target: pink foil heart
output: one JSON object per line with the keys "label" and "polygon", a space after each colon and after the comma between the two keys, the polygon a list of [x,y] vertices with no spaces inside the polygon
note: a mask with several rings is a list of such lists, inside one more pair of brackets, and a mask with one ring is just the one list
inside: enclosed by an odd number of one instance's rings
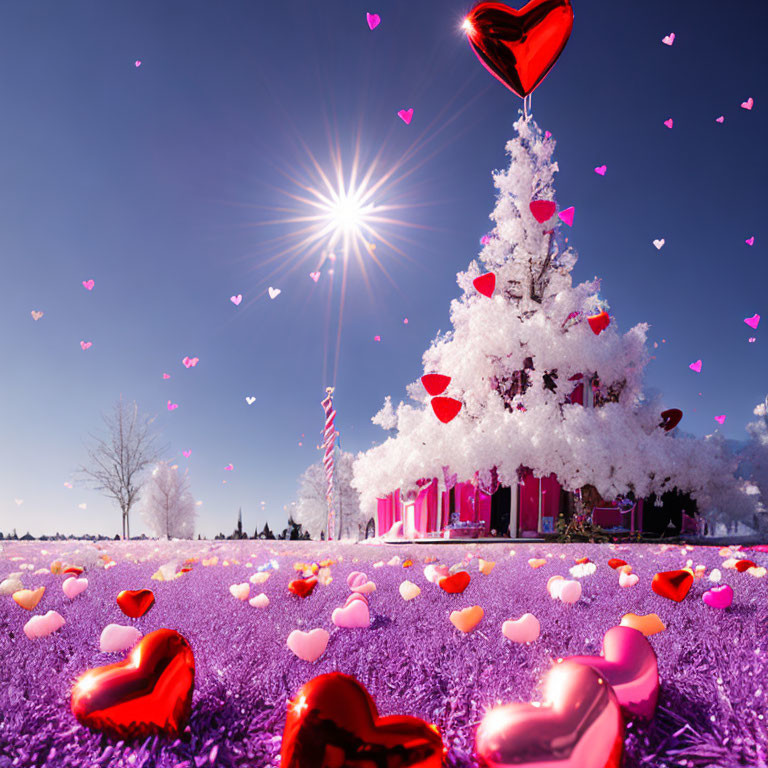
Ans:
{"label": "pink foil heart", "polygon": [[343,628],[365,628],[369,626],[370,620],[370,616],[367,601],[355,600],[348,605],[342,608],[338,608],[334,609],[331,619],[336,626]]}
{"label": "pink foil heart", "polygon": [[410,124],[413,116],[414,111],[413,108],[407,109],[409,110],[402,109],[397,113],[400,118],[408,125]]}
{"label": "pink foil heart", "polygon": [[722,415],[714,417],[714,420],[718,422],[721,426],[725,421],[726,419],[726,415]]}
{"label": "pink foil heart", "polygon": [[726,609],[732,604],[734,595],[733,590],[728,584],[713,587],[705,592],[702,597],[704,603],[713,608],[720,609]]}
{"label": "pink foil heart", "polygon": [[88,279],[90,280],[84,281],[83,280],[82,285],[87,289],[85,290],[91,291],[94,287],[95,283],[93,279]]}
{"label": "pink foil heart", "polygon": [[630,713],[646,719],[651,719],[655,710],[659,693],[659,681],[657,659],[652,647],[644,635],[638,630],[625,626],[615,626],[606,632],[603,639],[602,656],[579,656],[569,657],[564,661],[589,665],[598,671],[613,688],[621,706]]}

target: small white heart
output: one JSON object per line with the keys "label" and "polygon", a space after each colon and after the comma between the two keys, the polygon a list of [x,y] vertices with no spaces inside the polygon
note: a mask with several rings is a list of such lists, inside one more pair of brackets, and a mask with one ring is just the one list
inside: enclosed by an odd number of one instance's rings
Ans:
{"label": "small white heart", "polygon": [[653,244],[659,251],[665,244],[665,240],[666,239],[662,238],[661,239],[657,239],[653,240]]}
{"label": "small white heart", "polygon": [[248,396],[245,398],[248,405],[250,405],[254,403],[256,398],[252,396]]}
{"label": "small white heart", "polygon": [[271,299],[275,299],[281,292],[281,290],[279,289],[274,288],[270,286],[268,290]]}

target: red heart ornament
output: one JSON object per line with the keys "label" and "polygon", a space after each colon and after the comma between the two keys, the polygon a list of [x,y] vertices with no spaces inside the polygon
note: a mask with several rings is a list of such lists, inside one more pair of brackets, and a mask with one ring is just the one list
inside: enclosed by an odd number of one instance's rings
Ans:
{"label": "red heart ornament", "polygon": [[683,412],[678,409],[669,409],[662,412],[661,415],[662,421],[659,426],[663,428],[666,431],[670,431],[679,424],[683,416]]}
{"label": "red heart ornament", "polygon": [[682,601],[688,593],[693,583],[694,579],[693,574],[686,570],[672,570],[674,571],[660,572],[655,574],[652,581],[652,590],[659,595],[677,602]]}
{"label": "red heart ornament", "polygon": [[608,562],[609,566],[614,569],[618,569],[626,565],[627,565],[626,561],[618,558],[611,558]]}
{"label": "red heart ornament", "polygon": [[531,93],[546,76],[555,63],[568,41],[573,26],[573,11],[569,0],[532,0],[519,11],[497,2],[479,2],[465,19],[464,25],[470,45],[485,68],[508,88],[522,98]]}
{"label": "red heart ornament", "polygon": [[607,631],[604,636],[601,656],[579,656],[569,657],[566,661],[589,665],[598,671],[612,687],[621,706],[629,713],[647,719],[651,719],[656,707],[659,691],[659,682],[657,660],[651,645],[640,631],[626,626],[615,626]]}
{"label": "red heart ornament", "polygon": [[443,393],[451,381],[451,377],[439,374],[426,374],[420,378],[423,385],[430,396],[436,396]]}
{"label": "red heart ornament", "polygon": [[587,319],[590,327],[595,335],[598,335],[610,325],[610,317],[604,310],[599,313],[588,317]]}
{"label": "red heart ornament", "polygon": [[448,423],[453,420],[460,411],[462,407],[462,403],[455,399],[447,397],[436,397],[431,400],[431,404],[434,412],[438,419],[443,423]]}
{"label": "red heart ornament", "polygon": [[188,641],[177,632],[169,629],[161,629],[144,636],[123,661],[89,670],[78,678],[72,690],[71,709],[78,721],[91,729],[104,731],[123,739],[142,739],[149,735],[162,732],[177,734],[183,729],[190,715],[195,671],[194,657]]}
{"label": "red heart ornament", "polygon": [[322,767],[357,768],[400,766],[412,768],[441,768],[444,746],[436,728],[415,717],[403,716],[379,717],[375,703],[366,689],[353,677],[334,672],[313,678],[300,689],[293,701],[289,702],[285,729],[283,734],[280,764],[282,768],[318,768]]}
{"label": "red heart ornament", "polygon": [[473,284],[478,292],[488,297],[491,297],[495,289],[496,279],[495,273],[490,272],[473,279]]}
{"label": "red heart ornament", "polygon": [[532,214],[538,223],[542,223],[546,222],[555,214],[556,208],[556,203],[552,201],[540,200],[530,201],[529,207]]}
{"label": "red heart ornament", "polygon": [[750,568],[757,567],[756,563],[750,560],[746,559],[742,559],[735,563],[734,567],[738,572],[742,573],[746,571]]}
{"label": "red heart ornament", "polygon": [[465,571],[459,571],[449,576],[440,578],[438,583],[441,588],[448,593],[453,594],[459,594],[463,592],[469,584],[471,579],[470,574]]}
{"label": "red heart ornament", "polygon": [[124,614],[132,618],[139,618],[145,614],[155,604],[155,597],[153,592],[148,589],[142,589],[140,590],[124,590],[119,593],[117,597],[117,603]]}
{"label": "red heart ornament", "polygon": [[315,576],[305,579],[296,579],[289,582],[288,588],[291,593],[303,598],[308,596],[314,589],[318,582],[319,581]]}
{"label": "red heart ornament", "polygon": [[619,768],[622,756],[624,724],[619,704],[612,688],[596,670],[588,666],[567,661],[553,667],[545,676],[545,700],[541,706],[525,703],[509,704],[491,709],[484,717],[476,735],[476,749],[481,765],[492,768]]}

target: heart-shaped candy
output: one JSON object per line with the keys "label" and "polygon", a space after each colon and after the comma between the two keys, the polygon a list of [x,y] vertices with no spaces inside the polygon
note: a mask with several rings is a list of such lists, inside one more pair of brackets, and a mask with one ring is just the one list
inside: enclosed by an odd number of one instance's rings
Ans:
{"label": "heart-shaped candy", "polygon": [[452,624],[463,633],[470,633],[484,617],[484,612],[481,606],[473,606],[464,609],[451,611],[449,618]]}
{"label": "heart-shaped candy", "polygon": [[12,595],[13,600],[21,607],[30,611],[34,609],[39,603],[42,598],[46,588],[42,586],[34,590],[26,589],[22,589],[15,592]]}
{"label": "heart-shaped candy", "polygon": [[738,572],[742,573],[746,571],[751,568],[755,568],[758,566],[753,561],[746,559],[741,559],[735,563],[734,567]]}
{"label": "heart-shaped candy", "polygon": [[0,595],[11,595],[24,589],[23,584],[17,576],[10,576],[2,581],[0,584]]}
{"label": "heart-shaped candy", "polygon": [[311,594],[318,582],[317,577],[312,577],[305,579],[296,579],[289,582],[288,588],[291,593],[300,597],[304,598]]}
{"label": "heart-shaped candy", "polygon": [[535,641],[540,636],[540,622],[533,614],[527,613],[517,620],[509,620],[502,623],[502,634],[508,639],[513,642],[520,643],[526,643]]}
{"label": "heart-shaped candy", "polygon": [[160,629],[145,636],[123,661],[89,670],[78,678],[72,690],[71,709],[77,720],[88,728],[105,731],[121,739],[143,739],[150,735],[162,732],[178,735],[187,723],[191,709],[195,667],[192,650],[186,639],[174,630]]}
{"label": "heart-shaped candy", "polygon": [[304,685],[288,705],[288,712],[283,736],[280,762],[281,768],[318,768],[322,765],[345,767],[401,766],[411,768],[442,768],[443,744],[437,729],[416,718],[401,716],[379,717],[374,701],[363,686],[353,677],[334,672],[313,679]]}
{"label": "heart-shaped candy", "polygon": [[679,424],[683,416],[683,412],[679,409],[669,409],[661,412],[662,421],[659,426],[661,427],[666,431],[670,431]]}
{"label": "heart-shaped candy", "polygon": [[132,647],[141,639],[142,635],[136,627],[114,624],[108,624],[102,631],[100,638],[100,650],[102,653],[123,651]]}
{"label": "heart-shaped candy", "polygon": [[117,603],[124,614],[131,618],[139,618],[148,612],[155,602],[155,597],[153,591],[146,589],[139,590],[124,590],[119,593],[117,597]]}
{"label": "heart-shaped candy", "polygon": [[330,638],[329,632],[321,628],[317,628],[307,632],[296,630],[292,631],[287,638],[286,645],[298,658],[311,663],[317,660],[325,651]]}
{"label": "heart-shaped candy", "polygon": [[552,599],[559,599],[560,590],[565,580],[563,576],[559,575],[554,575],[548,579],[546,587],[548,592]]}
{"label": "heart-shaped candy", "polygon": [[713,608],[720,609],[726,609],[732,604],[734,595],[733,590],[728,584],[712,587],[703,594],[703,599],[704,603]]}
{"label": "heart-shaped candy", "polygon": [[476,735],[476,751],[482,765],[492,768],[604,768],[618,768],[622,758],[624,725],[619,703],[612,688],[596,670],[589,666],[566,661],[551,668],[545,676],[544,702],[540,705],[516,703],[493,708],[485,714]]}
{"label": "heart-shaped candy", "polygon": [[529,566],[534,569],[537,569],[546,565],[548,560],[541,558],[532,558],[528,560]]}
{"label": "heart-shaped candy", "polygon": [[653,591],[657,594],[668,599],[678,602],[682,601],[688,593],[693,583],[694,578],[692,573],[687,570],[672,570],[674,571],[659,572],[654,575],[651,586]]}
{"label": "heart-shaped candy", "polygon": [[438,584],[445,592],[452,594],[461,594],[467,587],[471,580],[470,574],[465,571],[459,571],[449,576],[445,576],[439,579]]}
{"label": "heart-shaped candy", "polygon": [[609,566],[614,569],[618,569],[622,567],[627,565],[626,561],[618,558],[611,558],[608,562]]}
{"label": "heart-shaped candy", "polygon": [[354,592],[348,596],[345,602],[345,607],[351,603],[356,600],[361,600],[367,604],[368,601],[364,594]]}
{"label": "heart-shaped candy", "polygon": [[402,598],[406,601],[412,600],[419,596],[421,589],[415,583],[405,580],[399,586],[399,592]]}
{"label": "heart-shaped candy", "polygon": [[[270,573],[265,571],[261,571],[253,574],[249,580],[252,584],[262,584],[266,582],[270,577]],[[202,564],[206,564],[205,560]]]}
{"label": "heart-shaped candy", "polygon": [[331,619],[336,626],[344,628],[367,628],[370,624],[370,617],[368,605],[365,600],[354,600],[346,606],[334,609]]}
{"label": "heart-shaped candy", "polygon": [[47,636],[61,628],[65,623],[64,618],[57,612],[53,610],[49,610],[45,615],[36,615],[31,617],[25,624],[23,629],[26,636],[30,639]]}
{"label": "heart-shaped candy", "polygon": [[650,644],[640,631],[626,626],[617,626],[608,630],[604,636],[601,656],[578,656],[570,657],[565,661],[589,665],[598,671],[612,687],[621,706],[634,715],[649,719],[653,716],[658,698],[659,690],[659,676],[656,656]]}
{"label": "heart-shaped candy", "polygon": [[74,598],[88,587],[88,580],[84,578],[79,578],[72,576],[62,582],[62,589],[64,593],[70,600]]}

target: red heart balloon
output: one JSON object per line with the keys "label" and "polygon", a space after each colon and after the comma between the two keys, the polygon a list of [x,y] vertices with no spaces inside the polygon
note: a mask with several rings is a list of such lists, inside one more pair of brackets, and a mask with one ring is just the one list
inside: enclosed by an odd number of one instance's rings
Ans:
{"label": "red heart balloon", "polygon": [[589,665],[598,671],[612,687],[621,706],[630,713],[649,720],[654,715],[659,693],[659,682],[657,660],[652,647],[641,631],[625,626],[615,626],[605,633],[601,656],[579,656],[569,657],[567,661]]}
{"label": "red heart balloon", "polygon": [[104,731],[123,739],[142,739],[149,735],[162,732],[177,734],[183,729],[190,715],[195,671],[194,657],[188,641],[177,632],[169,629],[161,629],[144,636],[123,661],[89,670],[78,678],[72,690],[71,709],[78,721],[90,728]]}
{"label": "red heart balloon", "polygon": [[693,583],[694,579],[693,575],[687,570],[672,570],[674,571],[660,572],[655,574],[652,581],[652,590],[659,595],[677,602],[682,601],[688,593]]}
{"label": "red heart balloon", "polygon": [[608,561],[608,565],[613,569],[617,569],[627,565],[626,561],[617,558],[613,558]]}
{"label": "red heart balloon", "polygon": [[491,297],[495,289],[496,277],[494,273],[490,272],[473,279],[473,284],[478,292],[488,297]]}
{"label": "red heart balloon", "polygon": [[663,428],[665,431],[669,431],[678,425],[683,416],[683,412],[678,409],[669,409],[662,412],[661,415],[662,421],[659,426]]}
{"label": "red heart balloon", "polygon": [[736,562],[734,566],[738,572],[742,573],[750,568],[757,567],[756,563],[747,559],[743,559]]}
{"label": "red heart balloon", "polygon": [[117,603],[124,614],[132,618],[139,618],[145,614],[155,604],[155,597],[153,592],[148,589],[142,589],[140,590],[124,590],[119,593],[117,597]]}
{"label": "red heart balloon", "polygon": [[291,593],[303,598],[311,594],[318,582],[318,580],[315,576],[305,579],[296,579],[289,582],[288,588]]}
{"label": "red heart balloon", "polygon": [[542,223],[546,222],[555,214],[556,208],[556,203],[552,201],[540,200],[530,201],[529,207],[532,214],[538,223]]}
{"label": "red heart balloon", "polygon": [[588,317],[587,319],[590,327],[595,335],[599,335],[603,330],[609,326],[610,322],[610,317],[604,310],[599,313]]}
{"label": "red heart balloon", "polygon": [[622,756],[624,724],[618,701],[612,688],[596,670],[588,666],[567,661],[552,667],[545,677],[545,700],[541,706],[525,703],[516,703],[493,708],[485,714],[476,736],[476,751],[482,765],[491,768],[597,768],[619,768]]}
{"label": "red heart balloon", "polygon": [[455,399],[447,397],[436,397],[431,400],[431,404],[434,412],[438,419],[443,423],[448,423],[453,420],[460,411],[462,406],[461,402]]}
{"label": "red heart balloon", "polygon": [[548,73],[565,47],[572,29],[573,13],[570,0],[532,0],[519,11],[497,2],[479,2],[466,17],[464,25],[470,44],[478,58],[488,71],[508,88],[522,98],[532,92]]}
{"label": "red heart balloon", "polygon": [[448,593],[453,594],[458,594],[463,592],[469,584],[471,579],[470,574],[465,571],[457,571],[457,572],[449,576],[441,578],[438,583],[441,588]]}
{"label": "red heart balloon", "polygon": [[345,768],[367,768],[397,766],[413,768],[441,768],[444,747],[436,728],[415,717],[401,716],[379,717],[375,703],[366,689],[353,677],[334,672],[313,678],[300,689],[293,701],[289,702],[281,753],[280,768],[319,768],[323,766]]}
{"label": "red heart balloon", "polygon": [[451,377],[439,374],[426,374],[420,378],[423,385],[430,396],[436,396],[442,394],[450,383]]}

